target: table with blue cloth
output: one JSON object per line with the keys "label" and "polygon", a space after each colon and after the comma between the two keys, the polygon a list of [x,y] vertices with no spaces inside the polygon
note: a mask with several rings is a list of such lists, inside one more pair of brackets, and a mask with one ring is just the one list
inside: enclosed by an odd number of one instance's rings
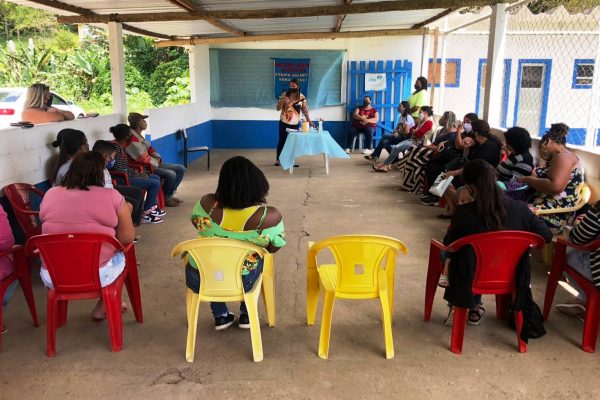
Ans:
{"label": "table with blue cloth", "polygon": [[325,173],[329,174],[329,157],[338,158],[350,158],[331,136],[328,131],[312,131],[304,132],[290,131],[285,144],[279,158],[281,167],[285,170],[289,169],[290,174],[292,174],[295,160],[302,156],[323,154],[324,160]]}

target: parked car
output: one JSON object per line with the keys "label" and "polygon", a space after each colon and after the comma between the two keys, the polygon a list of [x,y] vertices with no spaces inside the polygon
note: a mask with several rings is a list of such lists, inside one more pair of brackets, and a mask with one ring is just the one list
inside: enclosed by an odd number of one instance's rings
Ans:
{"label": "parked car", "polygon": [[[22,120],[21,115],[26,94],[27,88],[0,88],[0,128],[8,127],[10,123],[17,122]],[[72,112],[76,118],[81,118],[86,115],[84,110],[70,101],[51,91],[53,98],[52,106],[58,109]]]}

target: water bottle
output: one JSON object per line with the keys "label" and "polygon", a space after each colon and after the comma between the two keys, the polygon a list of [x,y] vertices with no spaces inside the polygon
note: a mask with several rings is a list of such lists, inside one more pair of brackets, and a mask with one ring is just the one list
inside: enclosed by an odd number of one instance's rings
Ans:
{"label": "water bottle", "polygon": [[298,131],[302,131],[302,127],[304,122],[304,117],[302,116],[299,121],[298,126]]}
{"label": "water bottle", "polygon": [[320,120],[318,122],[318,131],[321,132],[323,131],[323,122],[324,121]]}

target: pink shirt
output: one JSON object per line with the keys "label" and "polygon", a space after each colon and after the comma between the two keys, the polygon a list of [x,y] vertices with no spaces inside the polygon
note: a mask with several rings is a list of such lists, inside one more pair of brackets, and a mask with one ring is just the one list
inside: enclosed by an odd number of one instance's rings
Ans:
{"label": "pink shirt", "polygon": [[[1,205],[0,208],[0,251],[4,251],[10,249],[15,243],[11,228],[8,220],[7,215]],[[7,257],[0,257],[0,280],[2,280],[13,272],[14,268],[11,258]]]}
{"label": "pink shirt", "polygon": [[[55,187],[47,191],[40,206],[40,218],[42,222],[42,234],[68,233],[103,233],[115,237],[116,233],[115,229],[118,222],[118,212],[125,203],[124,199],[118,191],[102,187],[90,186],[88,191],[76,189],[68,189],[64,187]],[[100,266],[105,265],[117,252],[111,245],[104,245],[100,255]]]}

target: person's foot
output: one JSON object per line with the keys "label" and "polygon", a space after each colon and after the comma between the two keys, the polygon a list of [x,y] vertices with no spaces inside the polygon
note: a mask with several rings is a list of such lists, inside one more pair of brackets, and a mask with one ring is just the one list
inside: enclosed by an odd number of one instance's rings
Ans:
{"label": "person's foot", "polygon": [[274,164],[274,166],[280,166],[280,162],[278,159]]}
{"label": "person's foot", "polygon": [[423,195],[425,196],[421,196],[419,200],[421,204],[428,206],[437,206],[439,202],[439,197],[432,195]]}
{"label": "person's foot", "polygon": [[240,329],[250,329],[250,323],[248,315],[249,314],[241,313],[238,319],[238,325]]}
{"label": "person's foot", "polygon": [[[100,299],[92,312],[92,318],[96,321],[101,321],[105,319],[106,319],[106,312],[103,301],[101,300]],[[126,303],[123,302],[121,305],[121,312],[124,313],[127,311],[127,307]]]}
{"label": "person's foot", "polygon": [[365,149],[363,152],[364,155],[368,155],[367,156],[372,154],[374,150],[370,149]]}
{"label": "person's foot", "polygon": [[468,318],[467,323],[471,325],[478,325],[481,321],[481,320],[485,313],[485,309],[480,305],[475,309],[470,309],[468,312]]}
{"label": "person's foot", "polygon": [[142,224],[158,224],[163,222],[163,219],[159,217],[153,215],[149,213],[143,215],[141,221]]}
{"label": "person's foot", "polygon": [[451,326],[453,325],[454,313],[454,307],[452,306],[450,306],[449,310],[448,315],[444,321],[443,324],[446,326]]}
{"label": "person's foot", "polygon": [[235,319],[235,317],[233,313],[229,313],[225,316],[215,317],[215,330],[220,331],[220,330],[224,330],[226,329],[234,323]]}
{"label": "person's foot", "polygon": [[454,216],[453,215],[447,214],[441,214],[437,215],[437,218],[440,219],[450,219]]}
{"label": "person's foot", "polygon": [[444,288],[448,288],[449,286],[449,279],[448,275],[441,275],[441,276],[438,282],[438,286]]}
{"label": "person's foot", "polygon": [[150,209],[150,214],[157,217],[162,217],[166,215],[166,211],[160,209],[156,206],[155,206]]}
{"label": "person's foot", "polygon": [[376,157],[372,155],[365,155],[364,158],[370,161],[374,161],[377,160],[377,157]]}
{"label": "person's foot", "polygon": [[582,322],[584,322],[585,318],[586,308],[583,304],[574,302],[576,303],[568,303],[556,304],[555,307],[558,311],[566,315],[576,318]]}
{"label": "person's foot", "polygon": [[0,329],[0,334],[5,334],[8,330],[8,328],[7,327],[3,325]]}
{"label": "person's foot", "polygon": [[165,206],[170,207],[177,207],[181,204],[174,198],[172,197],[170,198],[165,200]]}
{"label": "person's foot", "polygon": [[345,150],[346,154],[350,154],[351,152],[349,148],[346,148]]}

